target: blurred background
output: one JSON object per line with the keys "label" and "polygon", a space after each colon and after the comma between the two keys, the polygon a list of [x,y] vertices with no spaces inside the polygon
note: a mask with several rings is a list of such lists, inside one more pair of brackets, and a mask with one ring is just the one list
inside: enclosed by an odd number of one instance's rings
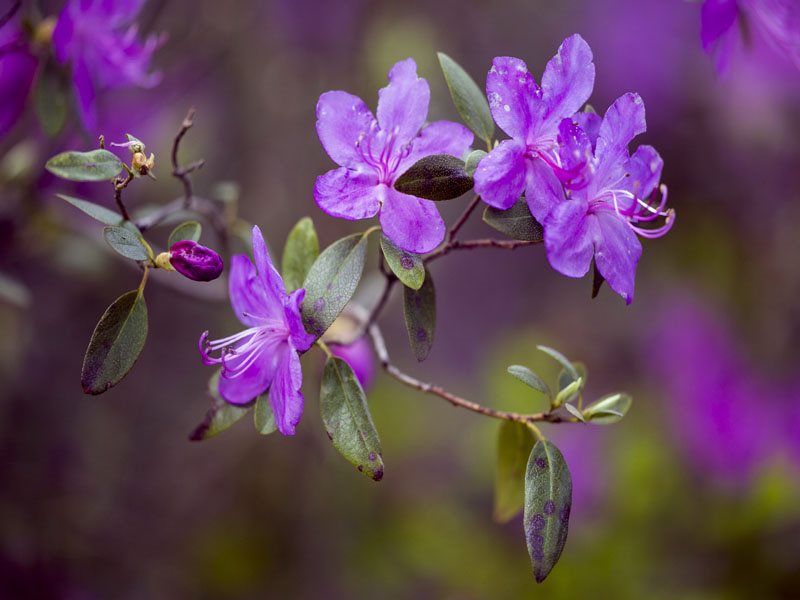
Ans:
{"label": "blurred background", "polygon": [[[55,140],[42,134],[32,107],[0,142],[0,598],[196,598],[800,598],[800,245],[800,70],[756,35],[721,77],[699,43],[699,4],[675,0],[454,1],[197,0],[190,2],[146,2],[138,19],[142,32],[167,32],[170,38],[154,57],[164,81],[153,90],[123,89],[101,95],[99,131],[82,132],[73,118]],[[564,37],[579,31],[593,48],[598,77],[591,103],[601,113],[620,94],[637,90],[647,104],[648,132],[636,140],[658,148],[678,221],[669,236],[645,243],[632,306],[605,288],[591,301],[591,279],[569,280],[551,269],[541,246],[510,252],[455,253],[432,266],[439,301],[436,343],[427,362],[417,365],[408,347],[398,293],[380,320],[394,360],[408,372],[492,407],[531,411],[544,407],[504,370],[520,363],[555,378],[556,367],[534,347],[546,343],[589,365],[588,400],[619,389],[632,393],[635,403],[627,418],[612,428],[565,425],[546,430],[571,465],[575,490],[569,539],[559,565],[540,587],[532,578],[520,517],[502,526],[491,521],[497,424],[378,376],[368,399],[383,444],[386,475],[379,485],[358,474],[329,444],[318,414],[319,352],[304,356],[306,411],[295,438],[260,437],[246,419],[214,440],[188,442],[210,402],[195,342],[206,328],[219,337],[238,330],[219,280],[194,296],[158,277],[148,288],[150,335],[144,353],[124,383],[100,397],[83,396],[79,382],[82,357],[93,327],[108,303],[138,283],[138,273],[103,244],[99,227],[53,196],[63,191],[113,206],[113,196],[104,185],[77,186],[50,178],[41,167],[58,150],[94,148],[99,132],[118,142],[130,131],[155,152],[158,181],[136,181],[125,194],[130,208],[166,203],[182,194],[167,162],[173,138],[190,105],[198,114],[181,150],[183,163],[202,157],[208,162],[194,179],[198,196],[237,196],[241,216],[259,225],[276,254],[296,220],[310,214],[325,245],[364,226],[331,218],[317,210],[311,194],[315,177],[333,167],[316,137],[314,108],[321,92],[340,88],[361,96],[372,108],[393,62],[412,55],[433,89],[429,119],[458,119],[437,64],[436,50],[452,55],[482,85],[493,56],[510,55],[525,59],[537,79]],[[492,232],[475,217],[465,228],[464,237],[485,237]],[[441,206],[451,223],[467,198]],[[38,2],[41,15],[57,14],[61,2]],[[169,227],[152,238],[164,244]]]}

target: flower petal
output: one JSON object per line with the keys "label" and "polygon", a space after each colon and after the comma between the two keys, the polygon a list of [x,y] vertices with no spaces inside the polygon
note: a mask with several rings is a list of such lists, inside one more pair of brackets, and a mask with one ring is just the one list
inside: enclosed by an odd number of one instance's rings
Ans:
{"label": "flower petal", "polygon": [[732,29],[735,23],[739,12],[736,0],[705,0],[701,8],[701,38],[703,49],[707,52],[711,52],[716,41]]}
{"label": "flower petal", "polygon": [[534,120],[541,110],[541,91],[528,70],[526,63],[520,59],[512,57],[496,57],[490,70],[487,75],[486,91],[492,115],[498,126],[512,138],[524,141],[534,124]]}
{"label": "flower petal", "polygon": [[304,405],[304,396],[300,390],[302,385],[302,371],[298,354],[290,344],[286,343],[279,350],[280,356],[269,393],[270,404],[273,411],[278,429],[284,435],[294,435],[296,427],[302,416]]}
{"label": "flower petal", "polygon": [[647,199],[659,183],[663,166],[663,160],[655,149],[648,145],[639,146],[624,167],[628,176],[624,181],[623,189],[631,192],[641,199]]}
{"label": "flower petal", "polygon": [[589,270],[594,250],[593,241],[596,236],[596,220],[588,214],[588,204],[585,199],[577,198],[561,203],[552,210],[543,223],[544,227],[545,245],[549,262],[554,269],[566,276],[578,278],[584,276]]}
{"label": "flower petal", "polygon": [[281,276],[271,261],[268,250],[260,229],[258,226],[254,226],[252,233],[252,243],[254,260],[260,278],[263,283],[266,294],[266,301],[271,305],[279,307],[283,305],[283,301],[286,296],[285,286]]}
{"label": "flower petal", "polygon": [[260,324],[264,318],[277,318],[280,305],[270,301],[262,281],[258,276],[256,269],[247,256],[241,254],[232,256],[229,274],[229,294],[232,307],[237,318],[245,325],[253,327]]}
{"label": "flower petal", "polygon": [[563,188],[561,183],[553,172],[550,166],[540,159],[527,160],[525,197],[532,215],[541,223],[554,208],[565,200]]}
{"label": "flower petal", "polygon": [[318,177],[314,187],[314,197],[319,208],[329,215],[350,220],[356,220],[370,218],[376,215],[380,207],[379,190],[376,176],[371,173],[365,173],[345,168],[339,168],[328,172]]}
{"label": "flower petal", "polygon": [[377,112],[377,116],[381,129],[387,132],[392,132],[396,130],[397,139],[401,142],[409,141],[415,137],[424,123],[427,116],[430,98],[430,89],[426,80],[417,76],[416,64],[413,59],[409,58],[395,64],[389,72],[389,85],[380,90]]}
{"label": "flower petal", "polygon": [[403,194],[392,188],[386,187],[384,199],[379,218],[384,234],[400,248],[412,253],[423,254],[432,251],[443,241],[445,232],[445,224],[434,202]]}
{"label": "flower petal", "polygon": [[316,112],[317,121],[316,126],[318,136],[324,148],[332,160],[341,166],[355,168],[363,164],[363,159],[357,145],[360,140],[370,129],[371,125],[375,122],[375,118],[370,110],[360,98],[342,91],[331,91],[321,95],[317,103]]}
{"label": "flower petal", "polygon": [[303,352],[309,349],[317,337],[307,332],[303,324],[301,313],[301,307],[306,291],[303,287],[289,294],[284,307],[284,318],[289,330],[290,339],[292,344],[298,351]]}
{"label": "flower petal", "polygon": [[584,105],[592,93],[595,77],[595,69],[592,52],[585,40],[577,33],[563,40],[556,55],[547,63],[542,79],[542,98],[547,108],[543,119],[555,126],[562,119],[570,117]]}
{"label": "flower petal", "polygon": [[230,368],[223,367],[219,382],[219,393],[228,403],[240,405],[250,403],[258,396],[264,393],[270,386],[273,380],[278,357],[277,352],[279,345],[276,340],[266,340],[262,347],[258,349],[259,355],[255,361],[241,373],[234,376],[227,375],[230,369],[234,369],[250,357],[250,353],[243,354],[230,358],[225,358],[225,365]]}
{"label": "flower petal", "polygon": [[474,137],[471,131],[466,127],[458,123],[447,121],[436,121],[424,127],[413,141],[410,153],[400,163],[396,170],[397,174],[402,174],[411,166],[423,157],[435,154],[446,154],[462,158],[473,143]]}
{"label": "flower petal", "polygon": [[480,195],[484,202],[498,209],[505,210],[511,207],[521,196],[525,187],[525,179],[526,161],[524,157],[525,148],[520,142],[513,140],[506,140],[501,143],[479,162],[474,174],[474,189],[476,194]]}
{"label": "flower petal", "polygon": [[600,126],[595,152],[598,164],[594,179],[594,189],[602,189],[615,185],[624,174],[623,167],[628,158],[628,145],[633,138],[646,130],[645,110],[643,101],[639,95],[634,93],[627,93],[616,100],[607,111]]}
{"label": "flower petal", "polygon": [[582,111],[574,115],[573,119],[585,132],[592,145],[592,149],[594,150],[599,135],[599,131],[602,120],[598,114],[592,111]]}
{"label": "flower petal", "polygon": [[598,269],[613,290],[624,298],[628,305],[633,301],[636,268],[642,252],[642,247],[636,235],[626,222],[619,217],[613,210],[602,210],[597,212],[596,217],[598,225],[595,241],[595,259]]}
{"label": "flower petal", "polygon": [[362,336],[349,345],[335,344],[330,344],[330,349],[333,354],[347,362],[354,372],[360,384],[365,391],[369,389],[374,381],[375,373],[375,361],[371,345],[367,336]]}

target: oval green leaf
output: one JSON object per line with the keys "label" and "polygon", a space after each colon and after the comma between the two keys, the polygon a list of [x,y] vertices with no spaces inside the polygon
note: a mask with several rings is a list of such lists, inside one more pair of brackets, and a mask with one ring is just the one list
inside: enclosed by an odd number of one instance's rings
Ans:
{"label": "oval green leaf", "polygon": [[528,459],[535,442],[535,438],[529,427],[522,423],[511,421],[502,421],[499,431],[497,449],[497,459],[494,494],[494,506],[493,517],[497,522],[504,523],[516,516],[523,507],[525,478]]}
{"label": "oval green leaf", "polygon": [[364,265],[367,247],[367,233],[363,232],[340,239],[324,250],[310,268],[303,285],[306,291],[302,307],[303,324],[308,332],[318,336],[327,330],[351,298],[360,280]]}
{"label": "oval green leaf", "polygon": [[189,436],[190,441],[200,441],[209,439],[221,433],[243,418],[253,406],[236,406],[228,403],[221,397],[218,390],[220,371],[218,371],[209,379],[208,390],[212,398],[212,405],[204,419]]}
{"label": "oval green leaf", "polygon": [[574,381],[580,378],[580,376],[575,367],[565,356],[556,350],[546,346],[538,345],[537,349],[553,358],[561,364],[563,368],[567,371]]}
{"label": "oval green leaf", "polygon": [[572,505],[572,482],[569,470],[560,450],[548,440],[539,441],[535,445],[528,461],[525,479],[524,520],[524,530],[535,579],[539,584],[544,580],[558,561],[567,539],[569,518]]}
{"label": "oval green leaf", "polygon": [[336,449],[361,472],[375,481],[380,481],[384,473],[380,441],[367,405],[366,397],[353,371],[345,361],[336,357],[329,357],[326,363],[322,380],[320,401],[322,418],[328,435]]}
{"label": "oval green leaf", "polygon": [[465,171],[470,177],[474,177],[474,174],[479,162],[487,155],[487,152],[480,150],[474,150],[469,153],[465,161]]}
{"label": "oval green leaf", "polygon": [[439,52],[438,57],[445,79],[456,109],[466,125],[480,138],[490,145],[494,131],[494,122],[485,96],[482,90],[462,67],[446,54]]}
{"label": "oval green leaf", "polygon": [[319,247],[318,238],[312,220],[307,216],[298,221],[289,234],[284,249],[282,259],[282,273],[287,292],[291,292],[301,287],[312,265],[319,255]]}
{"label": "oval green leaf", "polygon": [[427,156],[419,160],[397,179],[394,187],[399,192],[421,198],[436,201],[443,201],[458,198],[473,188],[473,178],[466,174],[464,162],[453,156],[441,154]]}
{"label": "oval green leaf", "polygon": [[275,420],[274,413],[271,407],[267,394],[263,394],[257,398],[255,405],[254,418],[255,429],[262,435],[269,435],[277,430],[277,425]]}
{"label": "oval green leaf", "polygon": [[586,407],[583,412],[586,419],[596,424],[613,424],[619,421],[626,415],[632,404],[632,397],[624,393],[614,393],[603,397]]}
{"label": "oval green leaf", "polygon": [[436,304],[434,283],[428,271],[421,287],[417,290],[404,286],[404,314],[406,326],[412,351],[419,362],[425,361],[433,345],[436,317]]}
{"label": "oval green leaf", "polygon": [[62,129],[66,120],[69,103],[69,84],[63,69],[59,68],[53,59],[45,60],[38,76],[35,91],[35,103],[37,116],[44,132],[50,137],[56,136]]}
{"label": "oval green leaf", "polygon": [[425,278],[425,267],[421,256],[404,251],[397,246],[383,234],[381,234],[380,244],[386,261],[392,271],[403,284],[408,287],[417,290],[421,287]]}
{"label": "oval green leaf", "polygon": [[105,312],[95,328],[85,355],[81,375],[81,384],[85,393],[94,395],[103,393],[123,379],[134,365],[143,348],[147,336],[148,322],[146,303],[140,290],[133,290],[119,297]]}
{"label": "oval green leaf", "polygon": [[124,227],[114,226],[107,226],[104,230],[104,236],[109,245],[117,252],[121,255],[132,260],[143,261],[150,258],[149,253],[142,241],[140,236],[136,233]]}
{"label": "oval green leaf", "polygon": [[571,415],[575,417],[580,421],[585,423],[586,421],[585,417],[581,411],[574,405],[566,402],[563,406]]}
{"label": "oval green leaf", "polygon": [[[588,372],[584,363],[577,361],[572,363],[574,369],[581,381],[580,389],[582,390],[586,387]],[[559,374],[558,381],[558,389],[561,391],[572,383],[575,379],[570,371],[562,368]]]}
{"label": "oval green leaf", "polygon": [[544,394],[549,399],[553,399],[553,394],[549,386],[535,373],[528,368],[520,365],[513,365],[508,367],[507,372],[530,387]]}
{"label": "oval green leaf", "polygon": [[113,226],[121,226],[125,221],[118,213],[104,207],[88,201],[62,194],[56,194],[56,196],[72,205],[94,219],[106,225]]}
{"label": "oval green leaf", "polygon": [[100,149],[88,152],[67,151],[57,155],[46,162],[46,169],[58,177],[73,181],[104,181],[113,179],[123,168],[123,164],[117,156],[105,149]]}
{"label": "oval green leaf", "polygon": [[536,242],[543,242],[543,229],[541,225],[531,214],[526,201],[522,199],[518,200],[510,209],[503,211],[487,205],[482,218],[489,226],[513,239]]}
{"label": "oval green leaf", "polygon": [[196,221],[190,220],[182,223],[175,227],[168,237],[167,248],[171,248],[174,243],[185,240],[190,240],[196,242],[200,239],[202,231],[202,227],[200,223]]}
{"label": "oval green leaf", "polygon": [[561,390],[558,393],[552,403],[553,408],[557,408],[562,405],[571,401],[578,395],[582,387],[582,382],[581,378],[578,378]]}

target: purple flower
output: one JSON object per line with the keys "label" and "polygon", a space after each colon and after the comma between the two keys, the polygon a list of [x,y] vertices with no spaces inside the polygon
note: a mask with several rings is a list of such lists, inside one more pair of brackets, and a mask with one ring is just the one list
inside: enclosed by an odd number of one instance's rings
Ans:
{"label": "purple flower", "polygon": [[705,0],[701,8],[701,39],[703,48],[707,53],[715,55],[715,61],[718,72],[723,72],[727,69],[734,51],[741,42],[743,28],[750,26],[759,33],[770,46],[800,68],[800,5],[794,0]]}
{"label": "purple flower", "polygon": [[[545,243],[549,261],[556,270],[569,277],[582,277],[588,272],[593,258],[598,269],[613,290],[619,294],[629,303],[633,300],[635,272],[642,249],[637,235],[648,238],[660,237],[668,232],[674,222],[674,211],[665,209],[667,194],[666,186],[659,184],[663,161],[652,146],[641,146],[629,157],[628,145],[634,137],[646,130],[644,103],[638,95],[630,93],[619,98],[608,110],[597,128],[598,117],[592,113],[584,113],[578,117],[588,132],[598,131],[596,139],[586,136],[594,151],[594,157],[589,165],[591,176],[586,185],[568,191],[543,220]],[[667,218],[664,225],[654,229],[642,228],[640,224],[653,221],[661,217]],[[659,203],[652,202],[657,187],[661,195]]]}
{"label": "purple flower", "polygon": [[[254,227],[252,234],[255,267],[246,255],[235,255],[232,259],[230,273],[229,292],[233,309],[240,321],[249,328],[225,338],[208,342],[208,331],[200,337],[200,350],[205,365],[222,365],[218,391],[226,401],[237,405],[247,404],[268,390],[270,403],[279,429],[284,435],[293,435],[303,412],[304,398],[301,390],[302,372],[298,353],[306,351],[315,339],[304,330],[300,310],[305,293],[302,288],[287,295],[282,278],[271,261],[259,227]],[[219,357],[212,357],[211,352],[220,351]]]}
{"label": "purple flower", "polygon": [[170,257],[169,261],[174,269],[189,279],[206,282],[217,279],[223,271],[223,262],[221,258],[214,250],[198,244],[191,240],[182,240],[172,245],[169,251]]}
{"label": "purple flower", "polygon": [[524,191],[532,214],[541,221],[562,195],[561,184],[580,176],[588,160],[587,144],[583,138],[575,140],[576,131],[569,120],[588,100],[594,85],[595,71],[591,49],[580,35],[575,34],[564,40],[555,56],[548,62],[539,88],[522,60],[510,57],[496,57],[487,76],[486,90],[494,121],[513,139],[504,141],[480,162],[475,173],[475,190],[485,202],[499,209],[508,209],[519,199]]}
{"label": "purple flower", "polygon": [[398,192],[393,185],[398,176],[421,158],[433,154],[463,155],[472,143],[473,135],[466,127],[453,122],[439,121],[423,126],[427,115],[430,96],[428,81],[417,76],[415,62],[409,58],[394,65],[389,74],[389,85],[379,91],[377,119],[361,99],[342,91],[322,93],[317,105],[317,130],[321,143],[330,157],[341,167],[318,177],[314,189],[314,197],[319,207],[331,216],[354,220],[370,218],[378,214],[383,231],[396,245],[409,252],[422,253],[431,251],[444,239],[445,225],[434,202]]}
{"label": "purple flower", "polygon": [[341,344],[329,344],[330,349],[334,355],[344,360],[353,370],[359,382],[364,390],[369,389],[372,385],[375,375],[375,364],[372,349],[369,341],[366,336],[362,336],[350,344],[345,345]]}
{"label": "purple flower", "polygon": [[0,29],[0,99],[0,138],[7,133],[19,119],[24,111],[26,103],[34,78],[38,64],[36,57],[31,54],[26,40],[17,20],[12,19]]}
{"label": "purple flower", "polygon": [[53,35],[53,46],[56,57],[63,64],[70,64],[80,117],[86,129],[94,129],[96,125],[95,98],[97,92],[106,89],[134,86],[148,88],[160,82],[160,74],[148,72],[154,51],[164,42],[164,36],[150,36],[142,43],[137,39],[138,29],[133,21],[142,7],[144,0],[68,0],[59,17]]}

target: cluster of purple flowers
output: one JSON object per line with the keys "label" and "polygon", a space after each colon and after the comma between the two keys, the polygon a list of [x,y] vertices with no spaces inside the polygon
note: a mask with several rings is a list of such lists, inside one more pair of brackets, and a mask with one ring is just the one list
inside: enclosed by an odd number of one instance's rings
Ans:
{"label": "cluster of purple flowers", "polygon": [[[489,206],[507,210],[524,194],[532,215],[543,224],[548,257],[552,266],[567,277],[583,277],[594,262],[613,290],[630,303],[634,293],[635,270],[642,251],[638,237],[654,238],[664,235],[674,223],[674,212],[666,210],[666,186],[659,185],[663,161],[652,146],[640,146],[631,156],[627,145],[646,128],[643,100],[636,94],[625,94],[610,107],[603,119],[590,111],[582,111],[593,89],[595,73],[591,49],[579,34],[567,38],[546,67],[540,87],[520,58],[496,57],[487,77],[486,91],[493,119],[512,138],[500,143],[479,164],[474,174],[475,190]],[[380,91],[376,118],[361,99],[342,91],[323,93],[317,105],[317,130],[324,149],[340,167],[317,178],[314,194],[319,207],[331,216],[360,220],[379,214],[384,233],[401,248],[411,253],[427,253],[443,242],[445,229],[435,203],[395,191],[392,183],[417,160],[432,154],[464,155],[474,138],[463,125],[442,121],[424,126],[429,101],[429,84],[417,76],[415,63],[410,59],[397,63],[389,73],[390,85]],[[663,226],[651,228],[647,225],[658,219],[665,219]]]}
{"label": "cluster of purple flowers", "polygon": [[3,102],[0,106],[0,136],[9,130],[22,115],[41,61],[37,56],[45,45],[51,44],[55,59],[70,70],[76,106],[83,127],[93,131],[96,126],[96,100],[98,92],[119,87],[152,87],[160,81],[160,74],[149,71],[153,53],[165,42],[165,36],[151,36],[142,42],[138,37],[138,29],[135,20],[146,0],[68,0],[54,24],[51,19],[42,22],[31,41],[17,18],[11,19],[0,31],[0,88],[3,92]]}

